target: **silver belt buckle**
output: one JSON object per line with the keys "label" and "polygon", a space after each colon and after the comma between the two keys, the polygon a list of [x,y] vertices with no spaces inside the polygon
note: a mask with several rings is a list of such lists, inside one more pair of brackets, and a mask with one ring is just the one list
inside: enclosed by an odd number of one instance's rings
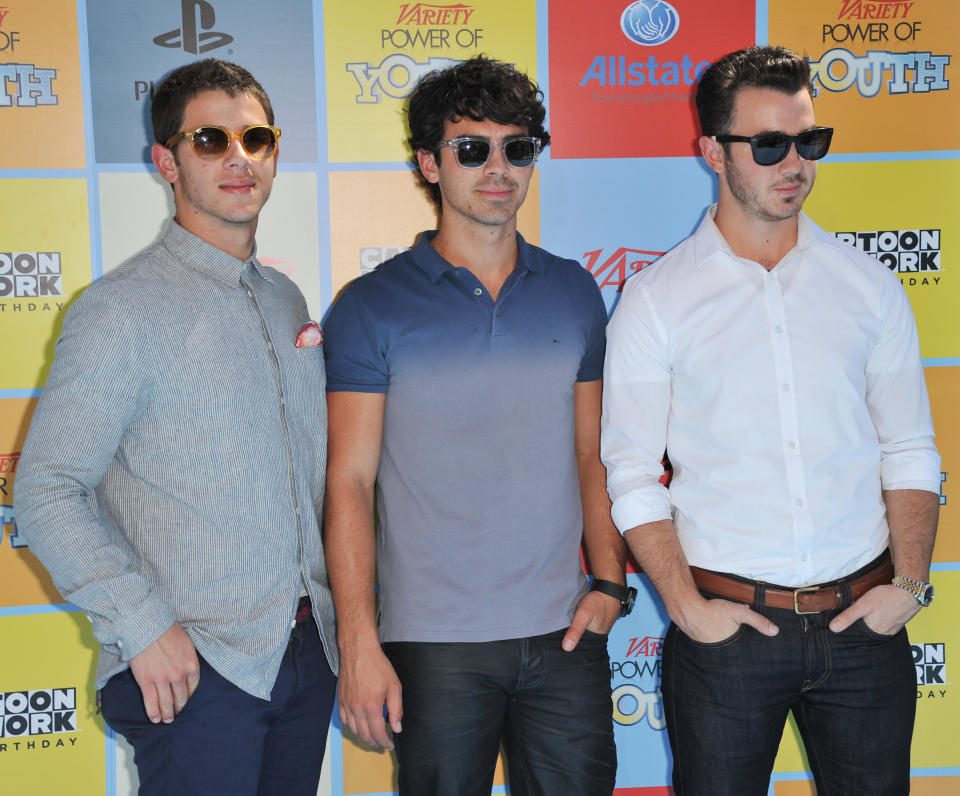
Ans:
{"label": "silver belt buckle", "polygon": [[810,593],[818,591],[821,588],[818,586],[811,586],[794,589],[793,594],[794,610],[796,614],[801,615],[819,613],[817,610],[811,611],[802,611],[799,607],[798,598],[801,593]]}

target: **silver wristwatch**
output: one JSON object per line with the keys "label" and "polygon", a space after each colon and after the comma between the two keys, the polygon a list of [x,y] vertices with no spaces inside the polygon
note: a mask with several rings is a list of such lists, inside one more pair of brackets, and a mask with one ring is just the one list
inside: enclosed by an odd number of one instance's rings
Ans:
{"label": "silver wristwatch", "polygon": [[892,578],[891,584],[906,591],[913,595],[922,607],[927,607],[932,603],[934,596],[934,588],[931,583],[918,581],[908,577],[899,575]]}

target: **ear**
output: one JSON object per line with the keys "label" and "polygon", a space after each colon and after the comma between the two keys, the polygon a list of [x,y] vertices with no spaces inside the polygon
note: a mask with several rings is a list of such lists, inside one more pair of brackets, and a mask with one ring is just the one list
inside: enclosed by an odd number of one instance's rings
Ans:
{"label": "ear", "polygon": [[707,164],[713,171],[719,175],[725,171],[725,152],[722,144],[718,143],[712,138],[708,136],[701,136],[699,140],[699,144],[701,152]]}
{"label": "ear", "polygon": [[437,164],[433,153],[427,150],[421,149],[417,153],[417,159],[420,170],[426,180],[430,183],[439,183],[439,164]]}
{"label": "ear", "polygon": [[151,148],[151,158],[161,177],[166,181],[172,184],[178,181],[178,171],[172,150],[160,144],[156,143]]}

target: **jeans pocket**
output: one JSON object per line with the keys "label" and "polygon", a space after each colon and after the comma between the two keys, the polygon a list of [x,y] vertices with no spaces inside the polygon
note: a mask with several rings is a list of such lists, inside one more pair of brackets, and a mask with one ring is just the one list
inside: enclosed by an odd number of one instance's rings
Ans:
{"label": "jeans pocket", "polygon": [[854,622],[849,628],[858,630],[869,637],[880,640],[892,640],[899,634],[900,630],[891,634],[881,633],[869,627],[863,616]]}
{"label": "jeans pocket", "polygon": [[747,625],[741,624],[734,633],[727,637],[718,641],[712,642],[700,642],[693,639],[678,628],[680,636],[693,646],[703,649],[719,648],[731,645],[737,642],[745,632]]}

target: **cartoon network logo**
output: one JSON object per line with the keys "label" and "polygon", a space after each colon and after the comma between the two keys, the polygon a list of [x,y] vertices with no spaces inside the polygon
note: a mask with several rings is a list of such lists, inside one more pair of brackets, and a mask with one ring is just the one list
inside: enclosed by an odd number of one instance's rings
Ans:
{"label": "cartoon network logo", "polygon": [[604,250],[600,249],[584,253],[584,267],[595,279],[600,289],[610,286],[615,286],[617,292],[621,292],[625,280],[631,275],[645,268],[664,253],[663,251],[652,251],[623,247],[619,247],[604,259]]}
{"label": "cartoon network logo", "polygon": [[915,229],[905,230],[842,232],[834,233],[838,240],[847,243],[879,260],[891,270],[900,273],[933,272],[941,272],[941,262],[940,229]]}
{"label": "cartoon network logo", "polygon": [[664,0],[639,0],[627,6],[622,13],[620,23],[624,35],[633,42],[645,46],[657,46],[671,39],[678,32],[680,20],[679,15],[675,8]]}
{"label": "cartoon network logo", "polygon": [[923,643],[910,645],[915,667],[918,686],[925,685],[930,686],[947,684],[946,676],[945,643]]}
{"label": "cartoon network logo", "polygon": [[[216,20],[214,8],[207,0],[181,0],[181,27],[156,36],[152,41],[157,45],[169,48],[180,48],[195,55],[205,53],[233,42],[233,37],[225,33],[212,30]],[[198,33],[198,28],[203,31]]]}
{"label": "cartoon network logo", "polygon": [[382,263],[404,252],[409,250],[410,247],[401,247],[364,247],[360,248],[359,253],[360,275],[365,274],[374,270]]}
{"label": "cartoon network logo", "polygon": [[53,688],[40,690],[0,693],[0,738],[19,738],[24,736],[76,732],[76,688]]}
{"label": "cartoon network logo", "polygon": [[0,252],[0,298],[23,297],[46,297],[63,295],[61,276],[61,252]]}

